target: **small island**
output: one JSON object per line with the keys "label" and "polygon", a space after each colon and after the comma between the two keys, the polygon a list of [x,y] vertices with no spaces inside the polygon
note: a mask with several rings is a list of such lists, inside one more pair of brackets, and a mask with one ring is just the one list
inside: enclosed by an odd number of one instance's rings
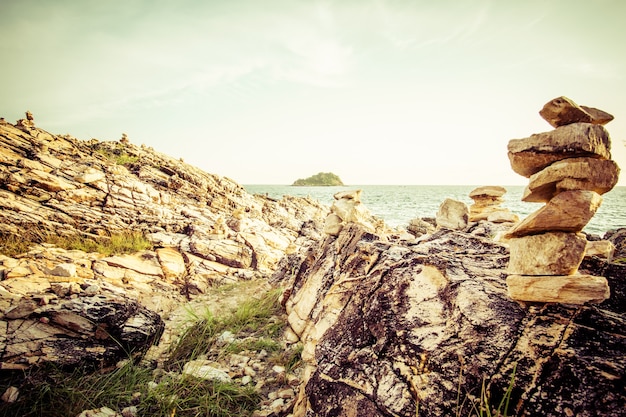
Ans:
{"label": "small island", "polygon": [[321,172],[319,173],[304,179],[298,179],[291,185],[296,186],[342,186],[344,185],[340,178],[336,174],[328,172],[326,173]]}

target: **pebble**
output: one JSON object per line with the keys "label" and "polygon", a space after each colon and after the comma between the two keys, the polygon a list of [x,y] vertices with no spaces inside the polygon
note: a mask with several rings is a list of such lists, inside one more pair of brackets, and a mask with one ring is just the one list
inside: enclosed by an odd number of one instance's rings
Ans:
{"label": "pebble", "polygon": [[129,406],[124,408],[121,413],[123,417],[136,417],[138,412],[138,411],[137,407],[133,406]]}
{"label": "pebble", "polygon": [[217,339],[218,343],[225,344],[232,343],[236,340],[235,335],[231,332],[227,330],[222,333]]}
{"label": "pebble", "polygon": [[251,367],[248,366],[244,367],[244,374],[248,376],[253,377],[257,375],[257,372]]}
{"label": "pebble", "polygon": [[245,367],[246,364],[250,361],[250,357],[238,354],[232,354],[230,357],[229,362],[231,367],[235,367],[236,366],[241,367]]}
{"label": "pebble", "polygon": [[11,386],[6,389],[6,390],[2,396],[1,395],[1,400],[7,403],[12,403],[16,401],[19,396],[19,390],[17,387]]}
{"label": "pebble", "polygon": [[285,405],[285,403],[284,399],[280,398],[275,400],[271,403],[270,408],[273,412],[280,412]]}
{"label": "pebble", "polygon": [[275,373],[285,373],[286,370],[284,366],[275,365],[272,369]]}
{"label": "pebble", "polygon": [[288,388],[289,389],[286,389],[279,391],[276,393],[278,398],[288,399],[293,398],[295,397],[295,393],[292,389]]}

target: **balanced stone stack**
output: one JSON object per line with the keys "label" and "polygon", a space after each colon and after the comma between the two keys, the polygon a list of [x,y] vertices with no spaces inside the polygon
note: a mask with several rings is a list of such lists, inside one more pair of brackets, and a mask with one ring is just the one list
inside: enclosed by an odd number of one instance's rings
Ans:
{"label": "balanced stone stack", "polygon": [[324,232],[330,235],[337,236],[346,224],[351,223],[358,223],[362,225],[369,231],[374,232],[376,229],[371,213],[361,204],[361,196],[362,190],[337,191],[333,196],[335,200],[331,206],[331,211],[325,220],[324,227]]}
{"label": "balanced stone stack", "polygon": [[496,223],[513,222],[519,221],[518,216],[513,213],[508,209],[499,205],[504,201],[503,196],[506,192],[506,188],[499,186],[483,186],[473,189],[468,196],[475,202],[469,208],[469,221],[474,222],[484,220]]}
{"label": "balanced stone stack", "polygon": [[619,167],[611,158],[610,149],[611,143],[609,135],[603,125],[612,120],[613,116],[600,110],[578,105],[566,97],[559,97],[547,103],[539,113],[555,130],[532,135],[528,138],[511,140],[508,145],[508,154],[513,171],[530,179],[521,201],[532,202],[542,202],[547,203],[509,230],[510,257],[507,282],[510,297],[517,300],[535,302],[555,302],[571,304],[597,303],[609,298],[609,288],[605,277],[578,274],[578,268],[584,257],[587,240],[582,231],[602,202],[601,195],[612,189],[618,181]]}

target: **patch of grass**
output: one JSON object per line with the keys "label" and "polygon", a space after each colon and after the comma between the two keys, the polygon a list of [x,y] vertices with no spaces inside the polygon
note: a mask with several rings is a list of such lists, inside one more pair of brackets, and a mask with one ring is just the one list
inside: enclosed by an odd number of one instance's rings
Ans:
{"label": "patch of grass", "polygon": [[219,333],[224,330],[223,324],[213,316],[211,312],[207,310],[204,318],[198,321],[186,329],[176,344],[172,345],[170,349],[166,366],[167,369],[174,369],[181,370],[184,364],[188,361],[196,359],[201,355],[206,354],[214,344]]}
{"label": "patch of grass", "polygon": [[7,255],[5,256],[13,257],[19,254],[27,252],[34,243],[33,241],[17,236],[13,234],[4,233],[0,235],[0,254]]}
{"label": "patch of grass", "polygon": [[50,243],[61,248],[71,250],[80,250],[86,252],[95,252],[110,256],[110,255],[132,253],[153,248],[152,244],[141,232],[127,232],[123,233],[113,234],[108,237],[92,238],[79,235],[69,236],[52,236],[46,239],[46,243]]}
{"label": "patch of grass", "polygon": [[280,290],[266,292],[261,298],[252,298],[240,304],[232,315],[228,316],[225,321],[225,326],[235,333],[246,330],[251,331],[261,330],[263,332],[275,331],[275,322],[268,320],[275,315],[280,314],[281,308],[278,299],[281,292]]}
{"label": "patch of grass", "polygon": [[97,153],[103,156],[108,160],[118,165],[131,165],[138,162],[139,157],[135,156],[128,155],[124,150],[118,149],[109,149],[100,147],[96,149]]}
{"label": "patch of grass", "polygon": [[242,387],[230,382],[210,381],[200,379],[190,376],[184,376],[180,378],[169,377],[163,380],[149,392],[147,398],[138,407],[139,415],[152,416],[212,416],[216,417],[249,416],[257,408],[260,398],[252,386]]}
{"label": "patch of grass", "polygon": [[215,317],[210,311],[206,311],[204,317],[188,328],[169,352],[169,358],[166,364],[166,368],[172,370],[180,370],[187,361],[196,359],[202,355],[207,355],[217,340],[220,334],[227,330],[240,337],[253,336],[250,342],[242,341],[231,343],[229,349],[236,353],[236,349],[247,350],[255,350],[259,347],[274,349],[276,342],[270,343],[269,339],[276,336],[278,330],[286,325],[277,321],[272,317],[281,313],[281,307],[279,301],[280,290],[269,291],[258,298],[253,298],[243,302],[232,312],[219,318]]}
{"label": "patch of grass", "polygon": [[138,157],[134,156],[131,156],[125,153],[122,153],[114,159],[114,162],[118,165],[130,165],[135,163],[138,161]]}
{"label": "patch of grass", "polygon": [[[477,398],[468,394],[460,405],[457,406],[457,417],[464,416],[463,411],[465,404],[469,402],[468,417],[507,417],[510,402],[515,380],[516,365],[515,363],[513,370],[507,389],[500,400],[497,406],[492,402],[491,394],[486,380],[484,377],[482,382],[480,396]],[[458,402],[459,397],[457,397]]]}
{"label": "patch of grass", "polygon": [[626,257],[621,257],[623,258],[617,258],[612,260],[613,263],[624,264],[626,264]]}
{"label": "patch of grass", "polygon": [[48,243],[60,248],[70,250],[80,250],[86,252],[94,252],[101,253],[108,256],[116,254],[132,253],[153,248],[151,243],[141,232],[130,232],[114,234],[109,236],[95,237],[80,235],[61,236],[44,230],[28,229],[27,227],[20,236],[5,234],[0,235],[0,253],[9,256],[15,256],[27,252],[33,244]]}
{"label": "patch of grass", "polygon": [[299,366],[302,362],[301,355],[303,351],[303,345],[299,343],[292,346],[288,349],[277,351],[269,360],[276,365],[285,366],[286,372],[290,372]]}
{"label": "patch of grass", "polygon": [[151,371],[144,368],[136,367],[130,363],[110,373],[91,372],[83,369],[76,369],[71,373],[66,373],[59,369],[49,366],[44,369],[37,369],[28,374],[19,387],[20,393],[17,402],[10,404],[0,404],[0,416],[48,416],[55,417],[78,415],[82,410],[107,406],[114,409],[131,404],[132,395],[136,390],[145,389],[151,377]]}
{"label": "patch of grass", "polygon": [[105,407],[118,411],[130,405],[135,405],[142,416],[169,417],[174,415],[183,417],[208,416],[248,416],[257,408],[259,397],[252,387],[243,387],[230,383],[202,380],[191,376],[177,377],[167,376],[151,389],[148,383],[153,381],[152,370],[134,365],[129,361],[126,365],[107,373],[91,373],[84,370],[77,370],[69,374],[53,368],[38,371],[28,376],[21,386],[18,401],[12,404],[0,404],[0,416],[47,417],[60,417],[75,416],[84,410]]}

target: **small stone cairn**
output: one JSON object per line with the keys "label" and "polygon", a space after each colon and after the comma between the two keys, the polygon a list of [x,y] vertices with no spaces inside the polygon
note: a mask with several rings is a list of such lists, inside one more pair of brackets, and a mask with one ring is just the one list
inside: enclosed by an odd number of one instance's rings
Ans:
{"label": "small stone cairn", "polygon": [[510,255],[507,283],[509,296],[517,301],[540,302],[555,302],[569,304],[599,303],[608,298],[610,293],[607,280],[603,277],[580,274],[578,268],[585,255],[587,240],[582,231],[602,202],[601,195],[611,190],[617,184],[620,168],[611,158],[610,149],[611,143],[609,135],[603,125],[612,120],[613,116],[600,110],[578,105],[566,97],[558,97],[547,103],[539,113],[555,130],[532,135],[528,138],[511,140],[508,145],[508,155],[513,171],[530,179],[521,201],[546,203],[543,207],[528,216],[509,230],[505,237],[509,239]]}
{"label": "small stone cairn", "polygon": [[362,225],[369,231],[374,232],[376,228],[374,224],[370,221],[372,217],[370,213],[361,203],[361,196],[362,190],[339,191],[333,195],[335,201],[331,206],[331,211],[325,220],[324,227],[324,232],[330,235],[337,236],[347,223],[358,223]]}
{"label": "small stone cairn", "polygon": [[514,223],[519,221],[518,216],[506,208],[500,206],[504,201],[503,196],[506,192],[506,188],[499,186],[484,186],[473,189],[468,196],[475,202],[469,208],[469,222],[475,222],[484,220],[496,223],[501,223],[510,222]]}

